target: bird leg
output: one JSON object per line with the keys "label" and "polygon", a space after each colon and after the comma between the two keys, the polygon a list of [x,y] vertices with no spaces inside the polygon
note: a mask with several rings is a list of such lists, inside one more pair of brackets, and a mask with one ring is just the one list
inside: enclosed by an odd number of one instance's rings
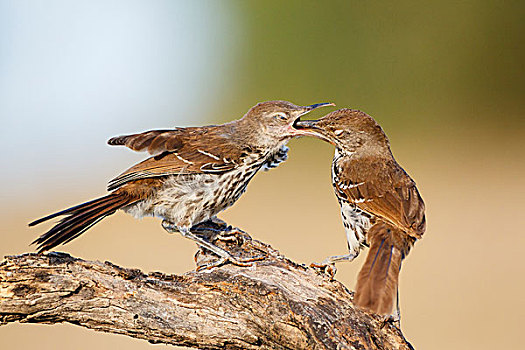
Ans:
{"label": "bird leg", "polygon": [[345,261],[353,261],[357,256],[357,254],[351,253],[346,254],[342,255],[331,256],[325,259],[320,263],[312,262],[309,267],[318,269],[322,272],[328,274],[331,280],[333,280],[337,271],[335,264],[336,262]]}
{"label": "bird leg", "polygon": [[197,271],[204,269],[209,269],[223,265],[228,262],[238,266],[248,267],[253,266],[253,262],[263,259],[265,257],[256,257],[240,259],[234,257],[225,250],[193,234],[189,228],[185,226],[178,226],[168,221],[164,220],[162,222],[162,226],[166,231],[171,232],[179,231],[183,237],[190,239],[196,242],[200,247],[208,250],[220,257],[220,259],[212,263],[197,267]]}
{"label": "bird leg", "polygon": [[398,328],[400,328],[400,314],[399,295],[399,288],[397,285],[396,292],[396,309],[393,315],[392,315],[394,320],[397,324]]}

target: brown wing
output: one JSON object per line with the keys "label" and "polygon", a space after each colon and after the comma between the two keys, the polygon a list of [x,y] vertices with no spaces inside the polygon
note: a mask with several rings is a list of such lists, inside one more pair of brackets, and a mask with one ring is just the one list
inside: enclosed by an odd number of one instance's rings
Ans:
{"label": "brown wing", "polygon": [[395,225],[411,236],[419,239],[426,230],[425,205],[418,191],[415,183],[405,171],[393,160],[379,160],[361,159],[357,160],[343,161],[339,166],[340,172],[337,177],[336,190],[344,193],[349,201],[365,211]]}
{"label": "brown wing", "polygon": [[135,151],[147,151],[154,156],[147,159],[133,166],[109,182],[108,190],[112,191],[131,181],[147,178],[179,174],[207,173],[218,174],[235,169],[240,163],[243,152],[236,144],[232,143],[225,133],[220,131],[220,125],[200,128],[181,128],[170,130],[155,130],[133,135],[122,136],[113,138],[107,142],[111,145],[124,145]]}
{"label": "brown wing", "polygon": [[136,134],[114,137],[108,140],[108,145],[123,145],[135,151],[146,151],[151,154],[154,155],[160,154],[167,151],[176,151],[183,147],[183,140],[188,138],[192,134],[199,134],[198,129],[194,128],[176,128],[169,130],[154,130]]}

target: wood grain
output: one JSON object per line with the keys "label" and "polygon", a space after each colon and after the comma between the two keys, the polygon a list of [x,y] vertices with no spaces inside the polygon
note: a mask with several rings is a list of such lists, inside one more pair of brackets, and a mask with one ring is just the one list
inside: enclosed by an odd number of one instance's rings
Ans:
{"label": "wood grain", "polygon": [[[156,272],[147,274],[137,269],[122,268],[109,262],[87,261],[62,253],[28,254],[7,257],[0,264],[0,326],[11,322],[52,324],[66,322],[99,331],[126,335],[151,342],[210,349],[412,349],[399,329],[390,324],[384,324],[380,317],[355,309],[352,303],[353,293],[340,283],[320,274],[315,270],[295,263],[284,257],[268,245],[252,239],[244,232],[231,237],[230,241],[215,241],[239,257],[266,256],[252,267],[223,266],[212,270],[191,271],[181,275],[172,275]],[[205,264],[215,257],[200,250],[196,256],[197,265]],[[212,234],[208,239],[215,240]]]}

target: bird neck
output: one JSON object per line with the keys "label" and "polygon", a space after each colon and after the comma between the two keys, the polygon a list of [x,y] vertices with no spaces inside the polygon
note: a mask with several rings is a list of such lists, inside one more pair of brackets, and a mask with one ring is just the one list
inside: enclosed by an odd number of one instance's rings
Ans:
{"label": "bird neck", "polygon": [[263,149],[267,150],[272,149],[278,149],[287,142],[287,139],[279,139],[271,135],[260,125],[256,125],[245,118],[232,122],[230,125],[232,136],[236,138],[236,141],[253,149]]}
{"label": "bird neck", "polygon": [[354,159],[381,159],[388,160],[393,159],[393,155],[389,146],[387,143],[383,144],[366,142],[359,145],[348,145],[342,146],[338,145],[336,148],[336,157],[350,157]]}

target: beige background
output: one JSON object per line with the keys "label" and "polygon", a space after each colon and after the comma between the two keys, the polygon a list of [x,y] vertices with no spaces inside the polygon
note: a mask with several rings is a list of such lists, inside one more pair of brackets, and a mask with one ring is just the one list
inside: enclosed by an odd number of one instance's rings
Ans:
{"label": "beige background", "polygon": [[[524,54],[521,42],[524,32],[522,4],[502,6],[499,2],[464,2],[460,5],[400,2],[393,8],[388,2],[363,5],[338,3],[268,2],[253,3],[235,2],[190,5],[173,2],[115,2],[111,5],[50,1],[44,8],[1,1],[2,44],[0,97],[2,183],[0,256],[33,251],[28,244],[49,226],[29,229],[26,224],[33,219],[103,194],[106,181],[145,156],[105,145],[106,139],[117,134],[180,125],[219,123],[239,117],[257,101],[280,98],[303,104],[332,101],[340,107],[358,107],[375,116],[389,135],[395,157],[416,181],[427,206],[428,230],[402,265],[400,288],[402,327],[407,338],[417,349],[518,349],[525,317],[523,248],[525,243],[525,196]],[[330,181],[331,146],[310,138],[291,141],[290,159],[275,170],[257,175],[236,205],[220,216],[297,261],[307,263],[345,252],[345,236]],[[193,269],[194,244],[178,236],[165,234],[158,219],[137,220],[118,212],[60,250],[85,259],[107,260],[123,266],[180,274]],[[48,326],[11,324],[0,328],[1,348],[78,349],[146,348],[165,347],[120,336],[103,334],[69,325]],[[337,279],[352,289],[366,250],[354,263],[340,264]]]}

